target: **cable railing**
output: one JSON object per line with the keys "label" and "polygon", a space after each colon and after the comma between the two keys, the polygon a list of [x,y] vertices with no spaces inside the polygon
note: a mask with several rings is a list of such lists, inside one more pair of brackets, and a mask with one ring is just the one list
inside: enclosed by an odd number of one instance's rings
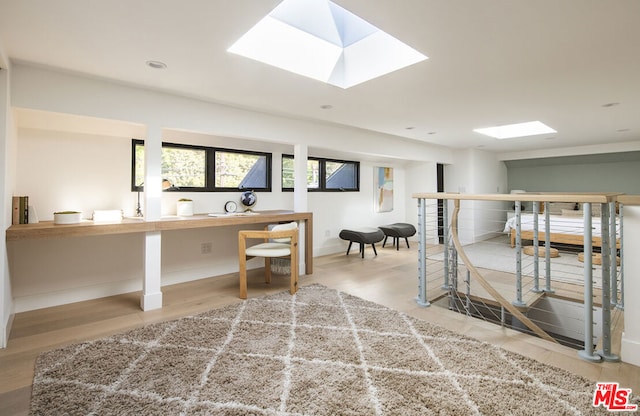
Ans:
{"label": "cable railing", "polygon": [[612,327],[621,323],[622,314],[614,312],[624,309],[624,250],[622,245],[624,206],[616,202],[617,194],[507,194],[481,195],[442,193],[413,194],[418,201],[419,266],[417,303],[424,306],[434,303],[464,314],[509,327],[578,349],[581,357],[590,361],[619,361],[620,357],[612,352]]}

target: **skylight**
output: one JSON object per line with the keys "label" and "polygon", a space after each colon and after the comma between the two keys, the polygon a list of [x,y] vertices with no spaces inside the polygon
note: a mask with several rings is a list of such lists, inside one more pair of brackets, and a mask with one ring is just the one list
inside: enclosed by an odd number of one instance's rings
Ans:
{"label": "skylight", "polygon": [[227,51],[240,55],[301,75],[340,87],[345,89],[427,59],[424,55],[329,0],[285,0],[230,47]]}
{"label": "skylight", "polygon": [[474,131],[485,135],[499,139],[506,139],[530,136],[555,133],[557,131],[539,121],[533,121],[524,123],[512,124],[486,128],[474,129]]}

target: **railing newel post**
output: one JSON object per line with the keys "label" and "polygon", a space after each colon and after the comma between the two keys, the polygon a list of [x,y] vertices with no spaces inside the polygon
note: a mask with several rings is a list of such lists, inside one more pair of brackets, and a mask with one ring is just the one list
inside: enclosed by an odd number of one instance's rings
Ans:
{"label": "railing newel post", "polygon": [[604,202],[601,206],[601,247],[602,269],[602,329],[601,333],[602,339],[602,350],[597,351],[597,354],[601,356],[605,361],[614,362],[620,361],[620,357],[611,352],[611,264],[615,264],[615,260],[611,262],[610,237],[609,227],[610,225],[610,211],[611,205]]}
{"label": "railing newel post", "polygon": [[616,214],[616,202],[609,202],[609,232],[610,258],[611,256],[610,265],[611,287],[611,294],[610,301],[611,305],[616,306],[618,302],[618,292],[617,287],[618,283],[617,274],[617,237]]}
{"label": "railing newel post", "polygon": [[544,292],[549,293],[554,293],[554,290],[551,289],[551,242],[550,219],[550,204],[547,200],[545,203],[544,201],[545,225],[545,287]]}
{"label": "railing newel post", "polygon": [[526,306],[522,299],[522,252],[521,229],[521,205],[520,201],[516,201],[515,204],[516,232],[516,299],[511,303],[515,306],[522,307]]}
{"label": "railing newel post", "polygon": [[620,242],[620,299],[617,306],[620,310],[624,310],[624,296],[625,298],[624,284],[625,280],[624,275],[624,245],[623,241],[624,225],[624,204],[620,203],[619,206],[619,218],[620,238],[619,236]]}
{"label": "railing newel post", "polygon": [[533,216],[534,238],[533,242],[534,262],[534,286],[532,290],[533,292],[538,293],[542,292],[539,286],[539,221],[538,217],[539,211],[539,202],[534,200],[533,205]]}
{"label": "railing newel post", "polygon": [[444,199],[442,204],[443,210],[442,212],[443,216],[443,235],[444,253],[443,251],[444,259],[444,280],[442,288],[444,290],[449,290],[451,286],[449,279],[450,270],[449,267],[449,229],[448,206],[448,200]]}
{"label": "railing newel post", "polygon": [[419,243],[418,249],[419,263],[418,269],[419,269],[418,278],[419,282],[418,289],[418,295],[416,301],[418,305],[426,307],[431,305],[427,298],[426,260],[426,204],[424,198],[418,198],[418,221]]}
{"label": "railing newel post", "polygon": [[603,358],[593,352],[593,280],[592,257],[592,251],[593,247],[592,240],[592,225],[591,214],[592,210],[591,203],[587,202],[583,204],[584,238],[583,236],[584,257],[584,314],[584,349],[579,351],[578,355],[585,360],[595,362],[600,362]]}

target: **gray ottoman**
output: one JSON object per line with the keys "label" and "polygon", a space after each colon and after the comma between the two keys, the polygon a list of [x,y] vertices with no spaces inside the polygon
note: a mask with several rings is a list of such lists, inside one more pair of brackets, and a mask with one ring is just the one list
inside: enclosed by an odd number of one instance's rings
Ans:
{"label": "gray ottoman", "polygon": [[348,256],[353,242],[359,243],[360,251],[362,258],[364,258],[364,252],[365,244],[371,244],[371,245],[376,256],[378,255],[375,247],[375,243],[382,241],[385,236],[381,230],[377,228],[361,228],[363,229],[352,230],[344,229],[338,234],[341,239],[349,241],[349,245],[346,253]]}
{"label": "gray ottoman", "polygon": [[404,223],[396,223],[388,225],[378,227],[385,234],[383,245],[383,248],[386,243],[388,237],[393,237],[393,243],[397,250],[399,250],[399,244],[400,238],[404,238],[408,248],[409,246],[408,237],[412,236],[416,234],[416,229],[412,224]]}

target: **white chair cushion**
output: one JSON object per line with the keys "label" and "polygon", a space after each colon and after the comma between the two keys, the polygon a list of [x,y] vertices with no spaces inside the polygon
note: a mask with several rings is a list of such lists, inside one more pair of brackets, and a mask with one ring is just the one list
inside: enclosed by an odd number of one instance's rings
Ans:
{"label": "white chair cushion", "polygon": [[246,248],[246,256],[261,257],[282,257],[287,256],[291,254],[291,248],[290,244],[278,243],[263,243],[253,246]]}
{"label": "white chair cushion", "polygon": [[[295,222],[289,222],[291,223],[280,224],[274,225],[271,229],[270,231],[282,231],[294,229],[297,229],[297,223]],[[274,242],[281,243],[288,243],[290,242],[290,238],[279,238],[277,239],[273,239]]]}

